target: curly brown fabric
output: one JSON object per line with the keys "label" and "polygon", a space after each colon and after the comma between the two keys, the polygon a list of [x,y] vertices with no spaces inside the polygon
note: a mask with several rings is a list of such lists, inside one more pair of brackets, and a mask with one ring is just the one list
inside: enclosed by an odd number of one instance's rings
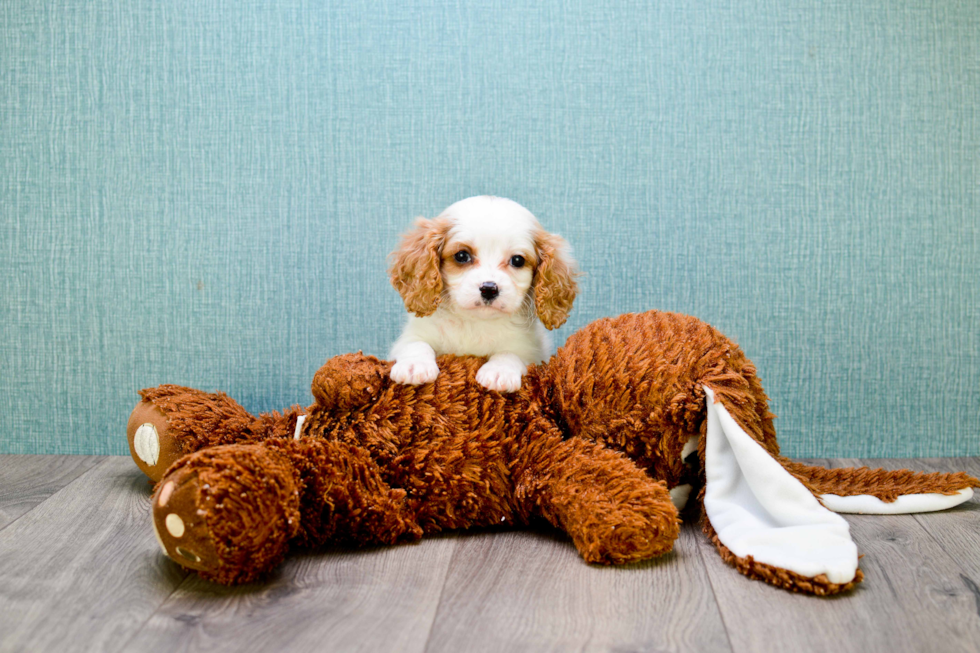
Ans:
{"label": "curly brown fabric", "polygon": [[[486,390],[474,378],[483,358],[444,356],[437,360],[441,372],[434,383],[417,386],[395,384],[389,379],[390,363],[356,353],[331,358],[313,377],[314,405],[254,417],[225,395],[169,386],[144,390],[139,414],[153,420],[170,458],[159,463],[162,470],[183,453],[158,486],[154,504],[155,523],[163,545],[174,559],[218,582],[235,583],[253,579],[274,568],[290,546],[310,548],[334,542],[355,545],[389,544],[450,529],[528,524],[540,518],[567,532],[585,561],[619,565],[670,551],[680,523],[667,491],[680,483],[703,482],[703,473],[680,458],[688,439],[699,436],[698,457],[703,470],[706,416],[704,387],[709,387],[743,429],[815,493],[874,494],[886,500],[912,492],[952,492],[979,483],[965,474],[925,474],[864,470],[824,470],[781,459],[767,399],[754,367],[738,346],[710,326],[688,316],[652,311],[596,321],[572,335],[549,362],[529,368],[518,393],[503,394]],[[824,595],[850,588],[733,556],[704,522],[723,559],[744,574],[783,588]],[[305,419],[300,440],[291,439],[301,416]],[[130,419],[130,431],[139,426],[139,419]]]}
{"label": "curly brown fabric", "polygon": [[925,473],[908,470],[887,470],[879,468],[873,469],[867,467],[827,469],[779,458],[782,465],[816,494],[834,494],[840,496],[871,495],[889,504],[903,495],[933,493],[953,496],[966,487],[980,487],[976,479],[964,473]]}

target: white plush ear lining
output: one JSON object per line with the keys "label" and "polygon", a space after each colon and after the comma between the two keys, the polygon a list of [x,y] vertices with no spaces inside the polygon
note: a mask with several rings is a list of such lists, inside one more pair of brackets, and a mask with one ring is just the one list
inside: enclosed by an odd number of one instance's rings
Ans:
{"label": "white plush ear lining", "polygon": [[809,578],[824,574],[830,582],[842,584],[854,580],[858,563],[857,547],[850,537],[848,524],[843,518],[824,507],[802,483],[790,474],[757,442],[740,427],[721,403],[716,403],[713,391],[705,386],[708,421],[705,448],[706,488],[704,498],[705,510],[719,540],[736,556],[788,570]]}
{"label": "white plush ear lining", "polygon": [[967,487],[952,495],[932,493],[901,495],[893,502],[885,502],[878,498],[870,495],[861,495],[841,496],[833,494],[823,494],[819,497],[826,507],[838,513],[871,514],[906,514],[944,510],[958,505],[972,498],[974,494],[973,488]]}

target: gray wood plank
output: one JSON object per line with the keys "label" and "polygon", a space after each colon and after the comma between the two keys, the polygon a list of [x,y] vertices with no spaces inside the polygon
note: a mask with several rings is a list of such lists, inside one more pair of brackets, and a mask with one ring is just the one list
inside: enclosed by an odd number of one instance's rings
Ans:
{"label": "gray wood plank", "polygon": [[[200,650],[540,650],[855,651],[980,650],[980,504],[976,500],[942,513],[902,516],[848,516],[852,532],[861,552],[866,581],[849,595],[828,599],[796,595],[747,579],[723,564],[698,529],[686,525],[673,553],[658,561],[619,569],[585,565],[563,535],[544,532],[468,533],[428,539],[414,545],[355,552],[330,551],[294,556],[268,581],[241,588],[222,588],[186,574],[159,552],[149,521],[148,483],[127,457],[80,460],[40,456],[24,465],[0,467],[0,505],[27,506],[0,534],[0,651],[95,650],[159,651]],[[980,459],[815,461],[825,463],[980,473]]]}
{"label": "gray wood plank", "polygon": [[75,456],[13,455],[0,455],[0,531],[4,528],[95,465],[104,460],[105,456]]}
{"label": "gray wood plank", "polygon": [[117,651],[184,579],[185,573],[162,555],[149,522],[149,490],[146,479],[128,457],[108,457],[0,532],[0,651]]}
{"label": "gray wood plank", "polygon": [[[916,514],[912,516],[956,563],[960,569],[960,573],[946,591],[973,598],[976,615],[980,618],[980,543],[980,503],[976,494],[972,500],[953,508],[940,512]],[[910,468],[920,471],[954,472],[963,471],[980,479],[980,458],[909,459],[908,460],[864,460],[865,465],[890,469]]]}
{"label": "gray wood plank", "polygon": [[[828,599],[793,594],[745,578],[722,563],[711,544],[702,538],[699,545],[734,651],[826,651],[835,653],[881,651],[889,653],[930,650],[973,651],[980,649],[980,625],[972,595],[963,591],[959,565],[925,531],[914,516],[846,516],[862,557],[861,564],[866,580],[850,593]],[[836,467],[864,464],[857,460],[812,461],[816,463]]]}
{"label": "gray wood plank", "polygon": [[358,551],[328,551],[289,557],[277,574],[264,582],[236,588],[221,587],[191,575],[123,649],[140,653],[207,650],[212,651],[377,651],[382,650],[423,651],[435,614],[455,544],[455,536],[443,536],[395,547]]}
{"label": "gray wood plank", "polygon": [[460,536],[427,651],[635,651],[731,651],[728,641],[696,547],[697,528],[685,525],[673,552],[660,559],[626,567],[591,566],[581,560],[569,539],[558,533],[522,532],[471,534]]}

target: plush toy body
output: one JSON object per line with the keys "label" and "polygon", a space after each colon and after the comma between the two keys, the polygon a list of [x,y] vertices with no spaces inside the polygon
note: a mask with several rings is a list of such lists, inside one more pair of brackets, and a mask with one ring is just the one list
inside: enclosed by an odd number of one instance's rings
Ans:
{"label": "plush toy body", "polygon": [[[622,564],[669,552],[679,531],[678,505],[694,485],[706,531],[725,559],[745,574],[790,589],[826,595],[844,590],[862,578],[845,520],[826,509],[885,512],[939,509],[968,499],[978,481],[966,475],[813,468],[780,458],[767,399],[753,367],[738,347],[710,326],[685,315],[651,312],[596,321],[573,335],[547,364],[530,368],[519,393],[489,392],[474,380],[482,358],[441,357],[436,382],[416,387],[390,381],[390,364],[358,353],[331,358],[313,378],[314,406],[254,417],[225,395],[166,385],[144,391],[127,428],[134,461],[158,484],[153,503],[154,525],[167,555],[219,583],[247,582],[276,566],[290,546],[315,547],[331,542],[359,545],[393,543],[444,530],[546,520],[569,534],[585,561]],[[893,509],[904,500],[912,500],[911,508]]]}

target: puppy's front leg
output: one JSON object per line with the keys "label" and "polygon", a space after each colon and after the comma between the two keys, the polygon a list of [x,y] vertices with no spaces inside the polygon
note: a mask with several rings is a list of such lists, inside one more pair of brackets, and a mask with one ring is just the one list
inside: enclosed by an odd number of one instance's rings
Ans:
{"label": "puppy's front leg", "polygon": [[414,341],[416,342],[395,343],[389,355],[395,362],[391,369],[390,378],[397,383],[416,385],[432,382],[437,378],[439,371],[436,363],[434,350],[430,345],[424,342]]}
{"label": "puppy's front leg", "polygon": [[487,389],[502,392],[515,392],[520,388],[522,376],[526,371],[526,365],[517,354],[507,352],[502,352],[493,355],[477,372],[476,380]]}

